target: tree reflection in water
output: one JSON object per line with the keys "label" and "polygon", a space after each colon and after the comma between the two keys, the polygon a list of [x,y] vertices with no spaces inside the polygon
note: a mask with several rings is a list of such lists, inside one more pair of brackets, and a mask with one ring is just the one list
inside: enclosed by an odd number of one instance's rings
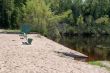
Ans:
{"label": "tree reflection in water", "polygon": [[93,61],[96,60],[94,61],[99,60],[106,60],[110,61],[110,36],[102,36],[94,37],[96,36],[92,37],[89,37],[79,36],[76,36],[72,37],[65,37],[61,38],[58,42],[70,48],[80,52],[89,56],[87,60],[88,61]]}

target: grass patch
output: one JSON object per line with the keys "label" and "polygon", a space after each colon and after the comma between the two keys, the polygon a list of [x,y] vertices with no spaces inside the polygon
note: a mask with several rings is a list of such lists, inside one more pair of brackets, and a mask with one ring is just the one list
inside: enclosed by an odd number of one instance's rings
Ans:
{"label": "grass patch", "polygon": [[0,33],[20,33],[21,31],[17,29],[14,30],[10,29],[2,29],[1,28]]}
{"label": "grass patch", "polygon": [[20,30],[13,30],[7,29],[9,30],[3,30],[3,32],[20,32]]}
{"label": "grass patch", "polygon": [[[110,67],[109,67],[101,62],[102,61],[92,61],[88,62],[89,64],[98,66],[103,67],[110,71]],[[110,63],[110,62],[109,61],[109,63]]]}
{"label": "grass patch", "polygon": [[102,67],[103,67],[105,66],[101,64],[100,61],[90,61],[92,62],[87,62],[92,65],[96,65]]}

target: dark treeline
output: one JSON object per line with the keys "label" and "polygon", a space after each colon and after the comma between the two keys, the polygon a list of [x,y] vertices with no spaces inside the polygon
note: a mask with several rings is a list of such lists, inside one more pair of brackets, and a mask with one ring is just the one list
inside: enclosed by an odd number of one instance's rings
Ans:
{"label": "dark treeline", "polygon": [[20,27],[22,23],[27,23],[31,25],[32,29],[32,31],[35,31],[40,33],[44,35],[47,35],[55,37],[57,36],[57,37],[61,35],[59,34],[71,34],[69,35],[78,34],[110,34],[110,0],[0,0],[0,28],[5,28],[16,29]]}

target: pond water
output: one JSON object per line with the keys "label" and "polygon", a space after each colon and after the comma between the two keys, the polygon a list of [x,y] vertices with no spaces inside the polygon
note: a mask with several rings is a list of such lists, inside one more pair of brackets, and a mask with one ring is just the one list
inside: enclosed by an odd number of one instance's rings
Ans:
{"label": "pond water", "polygon": [[101,60],[105,61],[104,60],[110,61],[110,36],[102,36],[94,37],[96,36],[92,37],[89,37],[79,36],[76,36],[72,37],[65,37],[61,38],[58,42],[61,44],[63,44],[63,45],[68,47],[72,49],[82,53],[88,56],[89,57],[85,60],[88,61],[98,61],[96,60],[100,61],[98,60],[103,61]]}

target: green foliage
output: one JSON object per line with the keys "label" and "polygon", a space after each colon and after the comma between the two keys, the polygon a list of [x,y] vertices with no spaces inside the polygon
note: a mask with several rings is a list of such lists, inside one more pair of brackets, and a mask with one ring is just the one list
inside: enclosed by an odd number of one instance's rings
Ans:
{"label": "green foliage", "polygon": [[107,25],[109,24],[109,17],[107,16],[103,16],[105,17],[101,17],[95,20],[97,21],[94,21],[98,24],[102,24]]}
{"label": "green foliage", "polygon": [[[58,32],[54,34],[58,37],[58,34],[63,33],[73,33],[71,34],[78,33],[84,33],[101,34],[110,34],[110,0],[0,0],[0,28],[8,28],[15,29],[20,27],[21,25],[21,23],[28,23],[31,25],[32,29],[32,31],[35,31],[47,36],[48,34],[49,36],[51,32],[49,31]],[[63,26],[63,28],[66,28],[66,31],[65,29],[59,30],[61,29],[60,25],[62,25],[63,24],[67,24],[67,26]],[[49,29],[52,28],[51,30]]]}
{"label": "green foliage", "polygon": [[51,25],[49,26],[48,27],[48,35],[46,35],[50,38],[54,39],[54,40],[61,37],[60,34],[60,33],[56,25]]}
{"label": "green foliage", "polygon": [[[71,10],[65,11],[67,12],[63,12],[60,14],[56,15],[51,11],[50,6],[50,5],[45,3],[44,1],[40,0],[28,0],[26,3],[26,5],[23,5],[22,9],[23,11],[23,22],[26,23],[30,23],[32,27],[33,30],[35,30],[40,33],[44,35],[47,35],[49,31],[48,32],[48,27],[51,26],[55,27],[53,26],[55,25],[59,25],[57,24],[63,20],[63,19],[68,17],[68,14],[72,13],[71,12]],[[57,32],[58,31],[57,28],[53,30]]]}
{"label": "green foliage", "polygon": [[82,15],[81,17],[80,15],[77,19],[77,23],[75,24],[79,25],[83,25],[84,23]]}
{"label": "green foliage", "polygon": [[89,63],[89,64],[98,66],[106,68],[109,72],[110,71],[110,67],[109,66],[110,62],[108,61],[109,62],[105,61],[105,65],[103,61],[92,61],[87,63]]}
{"label": "green foliage", "polygon": [[47,25],[49,22],[49,18],[51,18],[52,14],[52,12],[50,10],[48,5],[46,5],[44,1],[36,0],[29,0],[25,3],[27,4],[22,7],[23,13],[23,22],[25,23],[29,23],[33,25],[32,28],[33,26],[33,31],[35,29],[39,32],[43,34],[45,34],[46,31],[47,33],[47,28],[46,30]]}
{"label": "green foliage", "polygon": [[89,64],[95,65],[99,66],[104,67],[99,61],[92,61],[94,62],[89,62]]}

